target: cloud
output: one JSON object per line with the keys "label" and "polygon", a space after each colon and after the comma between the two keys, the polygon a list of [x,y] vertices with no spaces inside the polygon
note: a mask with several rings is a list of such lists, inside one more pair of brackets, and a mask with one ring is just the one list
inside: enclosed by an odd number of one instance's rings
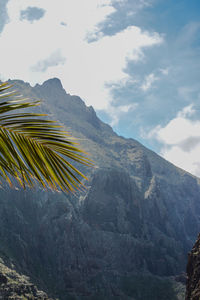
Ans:
{"label": "cloud", "polygon": [[163,149],[161,153],[162,156],[166,159],[171,162],[175,165],[183,169],[196,176],[200,177],[200,172],[199,165],[200,167],[199,155],[200,147],[198,146],[197,146],[192,150],[189,153],[184,151],[179,147],[177,146],[172,146],[174,147],[170,147],[170,149]]}
{"label": "cloud", "polygon": [[162,69],[161,67],[160,72],[164,75],[168,75],[169,73],[169,68],[166,68]]}
{"label": "cloud", "polygon": [[189,105],[181,110],[181,111],[177,113],[177,116],[173,119],[165,126],[164,127],[158,126],[151,131],[149,135],[151,137],[155,136],[154,137],[160,141],[168,145],[177,145],[179,144],[192,135],[192,136],[196,136],[200,135],[200,121],[193,121],[188,118],[189,117],[196,111],[192,107],[192,105]]}
{"label": "cloud", "polygon": [[62,21],[61,20],[60,25],[65,26],[67,26],[67,23],[66,23]]}
{"label": "cloud", "polygon": [[[149,136],[153,129],[158,130],[165,127],[172,119],[176,118],[178,112],[184,113],[181,108],[187,107],[192,110],[195,106],[195,113],[185,119],[192,120],[200,120],[200,88],[199,84],[200,72],[199,39],[200,29],[198,24],[193,22],[183,26],[172,20],[177,26],[175,31],[171,23],[169,32],[167,25],[165,28],[163,43],[156,47],[143,48],[144,58],[140,61],[132,61],[128,63],[126,70],[132,81],[123,86],[116,86],[113,92],[116,106],[122,104],[122,101],[128,104],[134,102],[138,103],[136,110],[132,114],[128,112],[125,118],[120,119],[118,125],[113,128],[120,134],[126,134],[126,136],[132,136],[146,146],[159,153],[163,145],[160,140]],[[153,79],[156,78],[151,85],[147,79]],[[169,12],[174,10],[168,5]],[[190,107],[190,103],[194,103],[194,107]],[[188,4],[186,9],[190,9]],[[151,73],[152,78],[148,78]],[[147,16],[152,16],[148,13]],[[141,88],[142,86],[146,91]]]}
{"label": "cloud", "polygon": [[187,138],[186,139],[179,143],[179,147],[184,151],[186,152],[190,152],[200,144],[200,136],[191,136]]}
{"label": "cloud", "polygon": [[111,2],[114,8],[115,9],[111,15],[109,15],[107,19],[99,24],[102,32],[107,35],[112,35],[118,32],[123,30],[129,25],[134,25],[134,26],[138,25],[137,22],[138,17],[143,9],[147,9],[147,8],[152,6],[152,3],[156,1],[154,0],[146,0],[148,1],[142,0],[113,0]]}
{"label": "cloud", "polygon": [[152,73],[146,76],[144,81],[142,85],[141,84],[141,89],[144,91],[146,91],[150,89],[155,81],[158,80],[158,77],[155,76],[154,73]]}
{"label": "cloud", "polygon": [[111,117],[111,121],[110,124],[111,126],[115,126],[117,125],[119,121],[122,116],[123,115],[131,111],[133,111],[137,108],[138,104],[137,103],[133,103],[133,104],[117,106],[118,107],[110,106],[108,110]]}
{"label": "cloud", "polygon": [[8,16],[6,8],[7,4],[9,0],[1,0],[0,5],[0,33],[1,33],[8,20]]}
{"label": "cloud", "polygon": [[[59,3],[55,0],[42,0],[37,6],[41,9],[46,11],[45,15],[36,22],[21,22],[20,17],[21,11],[27,11],[27,7],[34,7],[38,1],[34,0],[30,0],[28,6],[26,0],[10,0],[8,7],[8,12],[10,21],[5,27],[0,38],[1,45],[0,52],[1,73],[8,78],[19,78],[28,81],[32,84],[41,83],[45,80],[51,77],[59,77],[61,80],[65,89],[72,94],[77,94],[85,100],[86,104],[93,105],[95,109],[103,109],[108,110],[113,100],[112,87],[113,83],[121,84],[123,88],[125,83],[131,79],[126,69],[130,61],[143,61],[144,57],[144,49],[146,49],[162,43],[163,39],[158,33],[145,31],[136,26],[128,26],[124,29],[112,35],[105,35],[101,30],[99,24],[106,21],[116,10],[114,6],[115,1],[103,0],[87,0],[83,1],[77,0],[70,1],[60,0]],[[96,36],[93,41],[89,41],[88,36]],[[57,49],[61,49],[62,56],[57,53]],[[60,26],[62,21],[68,26]],[[13,43],[15,46],[13,50]]]}
{"label": "cloud", "polygon": [[200,176],[200,171],[199,167],[200,163],[200,155],[199,157],[200,149],[200,120],[192,120],[191,117],[195,114],[195,110],[192,104],[184,108],[176,114],[178,115],[173,119],[165,126],[158,126],[151,131],[148,138],[154,138],[158,140],[162,145],[160,153],[163,157],[178,166],[197,176]]}
{"label": "cloud", "polygon": [[31,67],[32,71],[37,72],[44,72],[50,67],[58,66],[59,65],[63,65],[65,63],[66,59],[67,58],[63,57],[60,50],[56,50],[58,51],[53,52],[50,56],[43,60],[38,61],[37,64]]}
{"label": "cloud", "polygon": [[177,113],[177,117],[180,118],[184,118],[191,117],[194,113],[195,115],[195,111],[194,106],[195,105],[191,104],[185,107],[180,111]]}
{"label": "cloud", "polygon": [[[145,77],[141,85],[140,85],[140,89],[141,89],[145,92],[154,87],[154,83],[162,79],[169,74],[169,68],[159,68],[157,69],[156,69],[151,73],[145,76]],[[137,81],[135,82],[140,84],[140,82],[141,81]]]}
{"label": "cloud", "polygon": [[40,19],[44,16],[45,12],[45,10],[41,8],[35,7],[30,7],[30,5],[27,9],[23,10],[20,11],[20,20],[29,20],[27,21],[32,22]]}

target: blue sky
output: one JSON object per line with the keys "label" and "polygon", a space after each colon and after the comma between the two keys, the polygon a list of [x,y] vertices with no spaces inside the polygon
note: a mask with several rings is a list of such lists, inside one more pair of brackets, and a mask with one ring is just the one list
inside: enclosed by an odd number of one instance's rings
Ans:
{"label": "blue sky", "polygon": [[92,105],[101,119],[111,124],[116,132],[121,135],[134,138],[172,162],[194,174],[200,176],[200,66],[200,0],[194,0],[67,0],[50,0],[1,0],[0,5],[0,62],[1,66],[0,75],[2,80],[19,78],[32,84],[41,83],[51,77],[59,77],[67,93],[79,95],[88,105]]}

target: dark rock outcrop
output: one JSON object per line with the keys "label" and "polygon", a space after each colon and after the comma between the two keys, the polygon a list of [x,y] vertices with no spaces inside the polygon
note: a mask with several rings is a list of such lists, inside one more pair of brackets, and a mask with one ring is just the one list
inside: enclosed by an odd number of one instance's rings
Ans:
{"label": "dark rock outcrop", "polygon": [[187,273],[188,279],[187,277],[186,296],[185,300],[199,300],[200,298],[200,235],[199,235],[197,240],[194,245],[191,251],[188,256]]}
{"label": "dark rock outcrop", "polygon": [[0,266],[0,299],[5,300],[13,299],[18,300],[22,299],[31,300],[53,300],[48,297],[44,292],[38,290],[35,285],[34,285],[30,282],[28,277],[19,274],[14,270],[9,268],[4,264],[2,260],[1,259]]}

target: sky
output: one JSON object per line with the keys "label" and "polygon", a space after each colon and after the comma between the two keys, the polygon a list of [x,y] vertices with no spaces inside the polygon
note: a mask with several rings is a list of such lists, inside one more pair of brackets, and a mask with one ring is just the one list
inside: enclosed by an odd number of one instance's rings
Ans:
{"label": "sky", "polygon": [[0,0],[0,80],[21,79],[30,83],[33,87],[36,83],[40,84],[50,78],[59,77],[67,93],[78,95],[85,101],[86,105],[92,105],[101,119],[112,126],[117,133],[128,138],[134,138],[176,165],[200,177],[200,0],[66,0]]}

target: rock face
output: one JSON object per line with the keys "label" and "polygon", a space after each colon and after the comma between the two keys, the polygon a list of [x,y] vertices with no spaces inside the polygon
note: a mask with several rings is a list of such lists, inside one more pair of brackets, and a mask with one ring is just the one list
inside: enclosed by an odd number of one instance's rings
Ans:
{"label": "rock face", "polygon": [[18,299],[18,300],[22,299],[33,300],[51,300],[44,292],[40,291],[38,291],[36,287],[31,283],[30,284],[29,278],[22,275],[19,275],[16,271],[9,268],[5,266],[5,265],[2,260],[0,263],[0,299],[5,300],[14,299]]}
{"label": "rock face", "polygon": [[185,270],[187,255],[192,246],[200,229],[200,184],[199,179],[176,167],[163,159],[134,140],[121,137],[114,133],[111,127],[100,121],[92,107],[87,107],[79,97],[67,95],[58,79],[51,79],[40,85],[33,87],[21,81],[14,81],[17,88],[26,96],[43,99],[44,103],[40,110],[52,114],[70,130],[73,135],[80,138],[82,147],[90,153],[97,166],[92,169],[82,169],[90,179],[86,184],[86,191],[75,196],[58,193],[45,192],[37,189],[33,191],[11,190],[6,186],[0,190],[0,256],[9,263],[12,262],[18,272],[28,275],[35,284],[54,298],[86,300],[99,299],[110,300],[115,299],[126,300],[184,300],[184,287],[181,275]]}
{"label": "rock face", "polygon": [[200,235],[199,235],[197,240],[188,257],[187,272],[188,279],[187,279],[186,298],[184,299],[189,300],[199,300],[200,298]]}

